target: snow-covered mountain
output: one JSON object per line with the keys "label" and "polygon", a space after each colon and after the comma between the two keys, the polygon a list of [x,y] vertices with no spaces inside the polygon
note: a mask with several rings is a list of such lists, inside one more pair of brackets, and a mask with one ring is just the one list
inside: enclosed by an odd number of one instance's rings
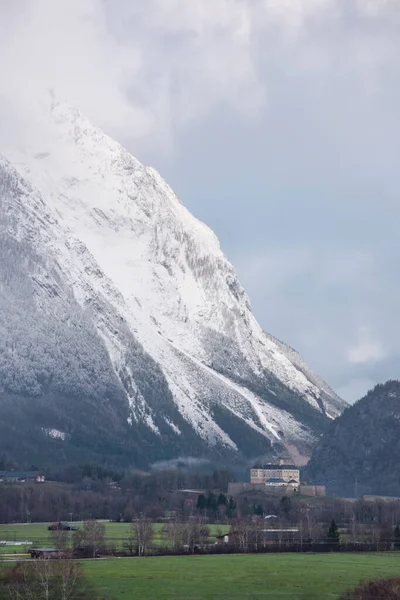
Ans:
{"label": "snow-covered mountain", "polygon": [[[328,417],[336,417],[345,405],[333,391],[309,369],[295,351],[263,332],[252,313],[249,301],[212,230],[192,216],[154,168],[147,168],[70,106],[54,102],[47,116],[45,132],[32,144],[5,148],[0,163],[0,400],[6,418],[3,422],[6,451],[12,454],[14,438],[10,432],[22,418],[28,440],[20,451],[26,458],[35,442],[49,443],[60,458],[85,452],[115,461],[145,463],[184,455],[213,457],[222,461],[286,452],[296,461],[303,460]],[[54,437],[45,432],[57,430],[61,435]],[[26,432],[26,414],[30,425]]]}

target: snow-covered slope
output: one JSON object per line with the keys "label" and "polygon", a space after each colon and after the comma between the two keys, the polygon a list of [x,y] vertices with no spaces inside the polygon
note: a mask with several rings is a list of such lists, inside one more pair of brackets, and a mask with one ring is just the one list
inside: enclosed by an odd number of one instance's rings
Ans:
{"label": "snow-covered slope", "polygon": [[310,368],[299,353],[290,346],[268,333],[265,333],[266,337],[278,346],[279,349],[294,366],[306,376],[308,380],[316,386],[321,392],[329,397],[329,403],[321,403],[321,407],[325,410],[326,415],[331,419],[335,419],[343,410],[347,405],[327,384],[323,379],[310,369]]}
{"label": "snow-covered slope", "polygon": [[[0,199],[1,234],[11,249],[13,241],[35,260],[27,269],[35,311],[42,315],[57,314],[56,319],[75,325],[77,320],[84,322],[107,365],[103,370],[126,402],[117,419],[126,439],[152,447],[151,458],[186,454],[236,456],[282,452],[283,446],[296,461],[306,456],[327,415],[336,417],[345,404],[287,347],[263,332],[251,311],[250,303],[231,265],[223,255],[214,232],[191,215],[156,171],[145,167],[70,106],[54,103],[49,111],[43,137],[33,145],[1,149],[7,158],[0,161],[2,188]],[[26,365],[37,398],[48,388],[48,380],[38,375],[39,366]],[[40,424],[40,431],[51,428],[65,432],[64,444],[75,442],[72,433],[56,420]],[[11,390],[3,383],[3,393]]]}

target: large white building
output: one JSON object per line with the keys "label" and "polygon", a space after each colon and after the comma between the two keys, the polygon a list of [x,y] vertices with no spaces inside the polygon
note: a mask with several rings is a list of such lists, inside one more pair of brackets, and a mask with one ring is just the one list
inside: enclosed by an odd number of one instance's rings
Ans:
{"label": "large white building", "polygon": [[276,464],[269,463],[264,465],[256,465],[251,469],[250,476],[250,480],[251,484],[264,484],[273,487],[288,486],[297,488],[300,484],[300,471],[297,466],[285,463],[285,462],[281,460]]}

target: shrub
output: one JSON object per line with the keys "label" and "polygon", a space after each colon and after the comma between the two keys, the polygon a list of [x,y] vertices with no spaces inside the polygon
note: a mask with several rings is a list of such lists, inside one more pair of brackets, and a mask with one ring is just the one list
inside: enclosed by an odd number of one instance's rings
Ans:
{"label": "shrub", "polygon": [[362,584],[353,591],[349,592],[342,596],[342,600],[400,600],[400,578],[393,578],[386,580],[378,580]]}

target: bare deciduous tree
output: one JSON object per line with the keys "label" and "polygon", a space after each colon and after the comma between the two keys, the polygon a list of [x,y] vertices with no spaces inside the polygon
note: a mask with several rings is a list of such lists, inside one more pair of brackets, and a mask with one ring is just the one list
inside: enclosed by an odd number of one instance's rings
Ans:
{"label": "bare deciduous tree", "polygon": [[162,535],[168,546],[174,550],[178,549],[182,547],[184,543],[183,538],[183,529],[184,525],[176,520],[172,520],[163,526]]}
{"label": "bare deciduous tree", "polygon": [[66,531],[61,526],[51,531],[50,535],[51,541],[53,547],[59,550],[65,550],[68,548],[69,544],[70,532]]}
{"label": "bare deciduous tree", "polygon": [[210,534],[209,529],[205,524],[203,519],[201,517],[189,520],[188,522],[184,523],[183,533],[184,535],[185,544],[192,553],[194,553],[196,546],[200,546],[206,542]]}
{"label": "bare deciduous tree", "polygon": [[79,563],[69,560],[60,559],[55,561],[49,560],[39,560],[20,563],[4,575],[2,583],[4,593],[2,597],[12,600],[71,600],[76,598],[89,599],[91,596],[85,588],[85,583]]}
{"label": "bare deciduous tree", "polygon": [[194,553],[196,547],[205,543],[210,535],[209,529],[205,524],[203,519],[200,517],[195,519],[191,519],[185,522],[177,522],[173,521],[164,526],[163,533],[164,537],[172,549],[178,550],[179,549],[186,548],[193,553]]}
{"label": "bare deciduous tree", "polygon": [[235,530],[235,535],[231,537],[233,537],[234,543],[238,551],[244,553],[248,551],[250,543],[252,538],[253,532],[255,528],[252,522],[248,520],[242,520],[237,523]]}
{"label": "bare deciduous tree", "polygon": [[131,540],[138,556],[145,556],[149,545],[153,539],[154,535],[153,527],[151,521],[143,517],[140,517],[133,522],[131,526]]}
{"label": "bare deciduous tree", "polygon": [[83,527],[74,533],[73,544],[75,549],[82,547],[86,548],[92,555],[94,558],[100,549],[104,547],[105,528],[104,524],[92,519],[84,522]]}

